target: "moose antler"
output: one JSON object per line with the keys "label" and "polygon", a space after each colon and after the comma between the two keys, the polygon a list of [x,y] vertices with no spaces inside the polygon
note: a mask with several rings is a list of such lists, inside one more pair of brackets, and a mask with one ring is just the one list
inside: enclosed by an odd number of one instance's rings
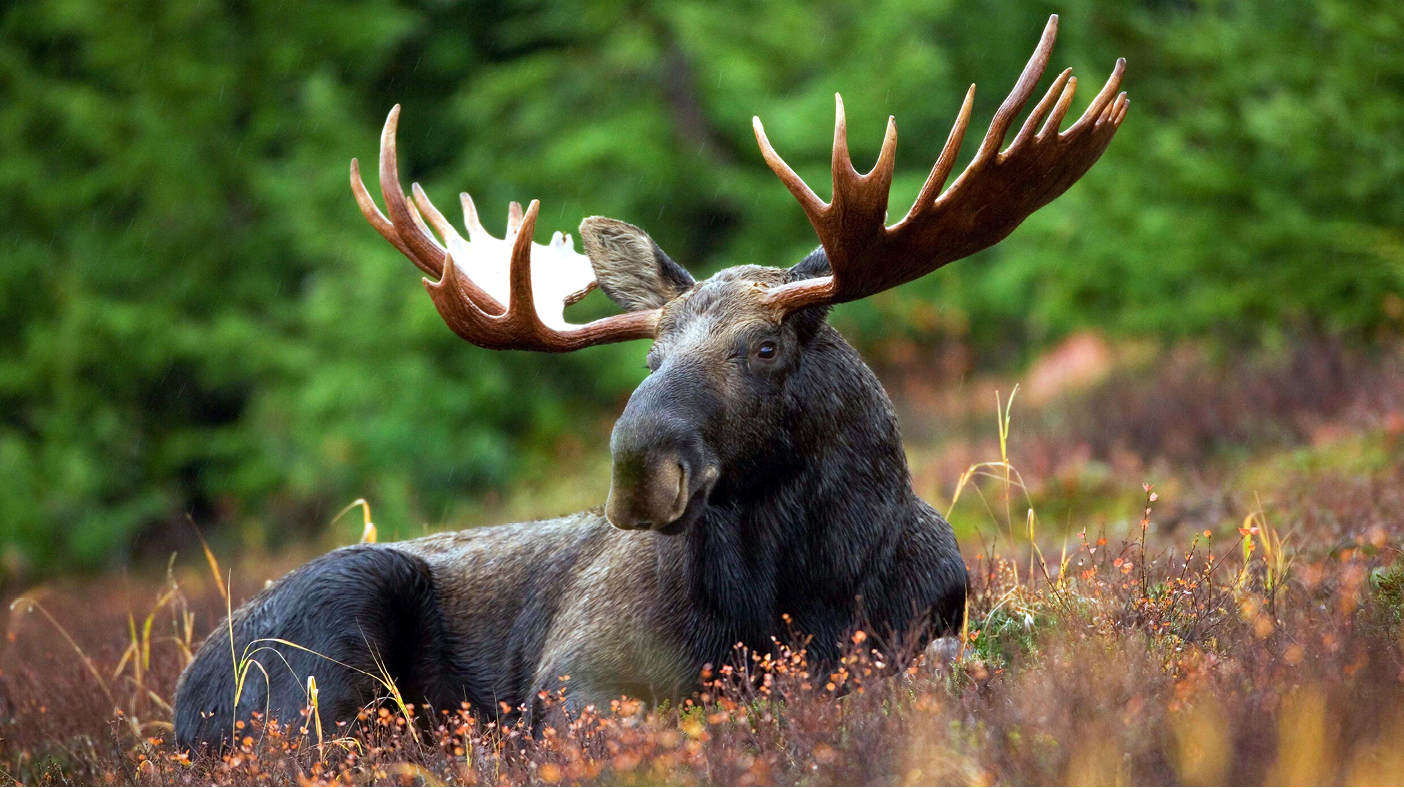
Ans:
{"label": "moose antler", "polygon": [[[571,236],[555,233],[549,246],[532,243],[540,202],[533,199],[524,214],[519,203],[511,202],[505,239],[496,239],[483,228],[470,195],[461,194],[469,240],[464,240],[416,183],[412,186],[414,203],[406,199],[398,176],[396,136],[400,108],[397,104],[390,112],[382,133],[379,172],[380,187],[390,218],[381,213],[361,180],[358,160],[351,160],[350,185],[364,217],[382,236],[437,282],[425,277],[424,284],[441,316],[452,330],[462,338],[484,348],[564,352],[598,344],[653,337],[660,310],[629,312],[575,327],[564,321],[563,308],[582,299],[596,284],[589,258],[575,252]],[[447,248],[432,236],[422,216],[444,237]],[[533,263],[542,269],[533,275]]]}
{"label": "moose antler", "polygon": [[799,202],[819,236],[830,265],[831,275],[774,287],[763,296],[782,314],[811,305],[857,300],[919,278],[941,266],[987,248],[1009,235],[1026,217],[1064,192],[1096,162],[1123,120],[1128,104],[1125,92],[1115,96],[1126,66],[1120,58],[1107,82],[1080,119],[1064,132],[1058,131],[1077,87],[1070,68],[1060,73],[1005,151],[998,150],[1010,125],[1030,97],[1049,60],[1057,32],[1058,16],[1052,15],[1017,84],[996,113],[977,154],[948,190],[940,192],[954,166],[970,118],[975,85],[971,86],[943,150],[910,211],[896,225],[885,226],[896,144],[896,121],[891,117],[876,165],[866,176],[855,171],[848,153],[843,100],[836,95],[836,125],[832,158],[833,200],[825,204],[771,147],[758,116],[752,122],[764,159]]}

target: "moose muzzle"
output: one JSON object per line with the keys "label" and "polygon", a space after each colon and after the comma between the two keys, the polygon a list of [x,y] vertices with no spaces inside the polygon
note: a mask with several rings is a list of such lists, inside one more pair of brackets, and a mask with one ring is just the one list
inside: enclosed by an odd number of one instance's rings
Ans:
{"label": "moose muzzle", "polygon": [[614,526],[624,529],[664,528],[681,520],[689,505],[692,495],[691,482],[694,475],[688,465],[672,452],[662,452],[655,456],[633,455],[622,461],[616,456],[612,482],[606,508],[607,517]]}
{"label": "moose muzzle", "polygon": [[611,486],[606,505],[606,516],[613,526],[626,530],[652,529],[668,534],[681,533],[699,517],[706,506],[707,498],[719,475],[717,466],[689,421],[673,408],[658,408],[654,388],[647,380],[635,393],[615,427],[611,441],[613,468]]}

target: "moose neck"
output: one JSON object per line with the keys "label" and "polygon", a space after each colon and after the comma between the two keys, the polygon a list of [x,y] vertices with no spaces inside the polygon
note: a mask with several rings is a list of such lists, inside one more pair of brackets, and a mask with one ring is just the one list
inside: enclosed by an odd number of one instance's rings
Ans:
{"label": "moose neck", "polygon": [[768,636],[782,613],[801,618],[807,607],[813,615],[851,614],[873,562],[893,549],[902,526],[911,521],[915,499],[894,410],[877,378],[839,334],[825,325],[806,351],[805,361],[787,388],[786,420],[772,451],[721,478],[703,517],[682,538],[660,540],[660,552],[669,553],[689,596],[704,616],[711,616],[740,639]]}

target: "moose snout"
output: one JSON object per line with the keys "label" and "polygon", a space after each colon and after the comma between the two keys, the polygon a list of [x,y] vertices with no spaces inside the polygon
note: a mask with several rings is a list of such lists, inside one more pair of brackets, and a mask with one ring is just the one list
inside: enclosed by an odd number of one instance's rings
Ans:
{"label": "moose snout", "polygon": [[611,484],[606,506],[606,517],[615,527],[626,530],[653,529],[668,534],[680,533],[700,516],[719,473],[715,462],[709,460],[706,452],[696,437],[676,428],[678,423],[672,419],[629,419],[625,417],[617,424],[611,445],[613,464]]}
{"label": "moose snout", "polygon": [[611,523],[621,529],[663,528],[679,520],[686,511],[692,490],[690,483],[695,475],[687,462],[675,452],[663,451],[615,458],[613,477],[606,507],[606,515]]}
{"label": "moose snout", "polygon": [[605,514],[612,525],[623,530],[652,529],[668,535],[680,533],[700,517],[719,475],[719,465],[702,436],[701,428],[713,407],[705,379],[695,368],[665,365],[639,385],[616,424],[611,437],[612,476]]}

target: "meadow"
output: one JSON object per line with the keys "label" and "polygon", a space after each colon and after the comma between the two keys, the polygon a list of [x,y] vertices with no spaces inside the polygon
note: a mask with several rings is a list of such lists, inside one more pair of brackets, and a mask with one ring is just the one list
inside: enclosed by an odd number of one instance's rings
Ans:
{"label": "meadow", "polygon": [[[1404,357],[1397,349],[1361,354],[1320,339],[1237,362],[1186,344],[1164,353],[1081,334],[1049,352],[1018,379],[981,377],[957,386],[936,384],[928,367],[887,366],[881,374],[901,406],[917,491],[951,514],[973,577],[960,653],[950,664],[924,659],[913,648],[877,653],[860,627],[842,663],[826,674],[807,662],[803,632],[763,653],[744,652],[702,677],[703,690],[679,704],[650,707],[628,697],[542,732],[488,722],[470,709],[417,709],[387,681],[385,701],[350,721],[321,718],[312,681],[304,717],[254,721],[225,754],[189,753],[170,743],[169,706],[178,672],[227,608],[325,545],[309,543],[278,553],[172,555],[166,572],[54,582],[13,599],[0,669],[0,777],[23,784],[1086,784],[1392,784],[1404,779],[1404,560]],[[515,483],[452,527],[546,513],[602,499],[608,477],[601,432],[560,447],[555,471]],[[373,501],[330,528],[341,540],[394,536],[372,523]]]}
{"label": "meadow", "polygon": [[[1404,61],[1404,4],[1394,0],[879,0],[527,0],[130,0],[0,3],[0,528],[0,780],[20,784],[747,784],[1306,783],[1401,784],[1404,771]],[[1085,178],[995,246],[908,285],[834,308],[830,321],[876,371],[899,409],[915,490],[953,522],[972,579],[955,659],[872,651],[880,633],[854,630],[841,666],[810,665],[804,635],[714,667],[696,696],[655,708],[627,699],[541,732],[489,722],[475,709],[414,709],[387,675],[385,702],[348,721],[322,717],[314,679],[298,719],[255,720],[227,753],[184,752],[171,741],[171,704],[180,669],[227,612],[293,567],[336,546],[554,515],[602,504],[610,484],[610,425],[645,374],[641,342],[557,354],[484,351],[447,332],[410,266],[363,222],[347,184],[348,161],[372,162],[387,111],[402,106],[400,171],[441,205],[469,190],[489,227],[501,227],[510,201],[541,200],[539,241],[599,214],[637,224],[699,279],[735,264],[793,265],[816,247],[815,231],[756,149],[754,115],[805,181],[828,194],[835,92],[845,99],[856,166],[871,166],[889,115],[902,126],[890,205],[912,204],[973,81],[972,129],[986,129],[1052,13],[1062,31],[1043,86],[1068,66],[1084,81],[1070,112],[1079,115],[1118,57],[1127,58],[1125,126]],[[616,311],[599,291],[568,310],[578,323]],[[256,672],[267,653],[230,656]]]}

